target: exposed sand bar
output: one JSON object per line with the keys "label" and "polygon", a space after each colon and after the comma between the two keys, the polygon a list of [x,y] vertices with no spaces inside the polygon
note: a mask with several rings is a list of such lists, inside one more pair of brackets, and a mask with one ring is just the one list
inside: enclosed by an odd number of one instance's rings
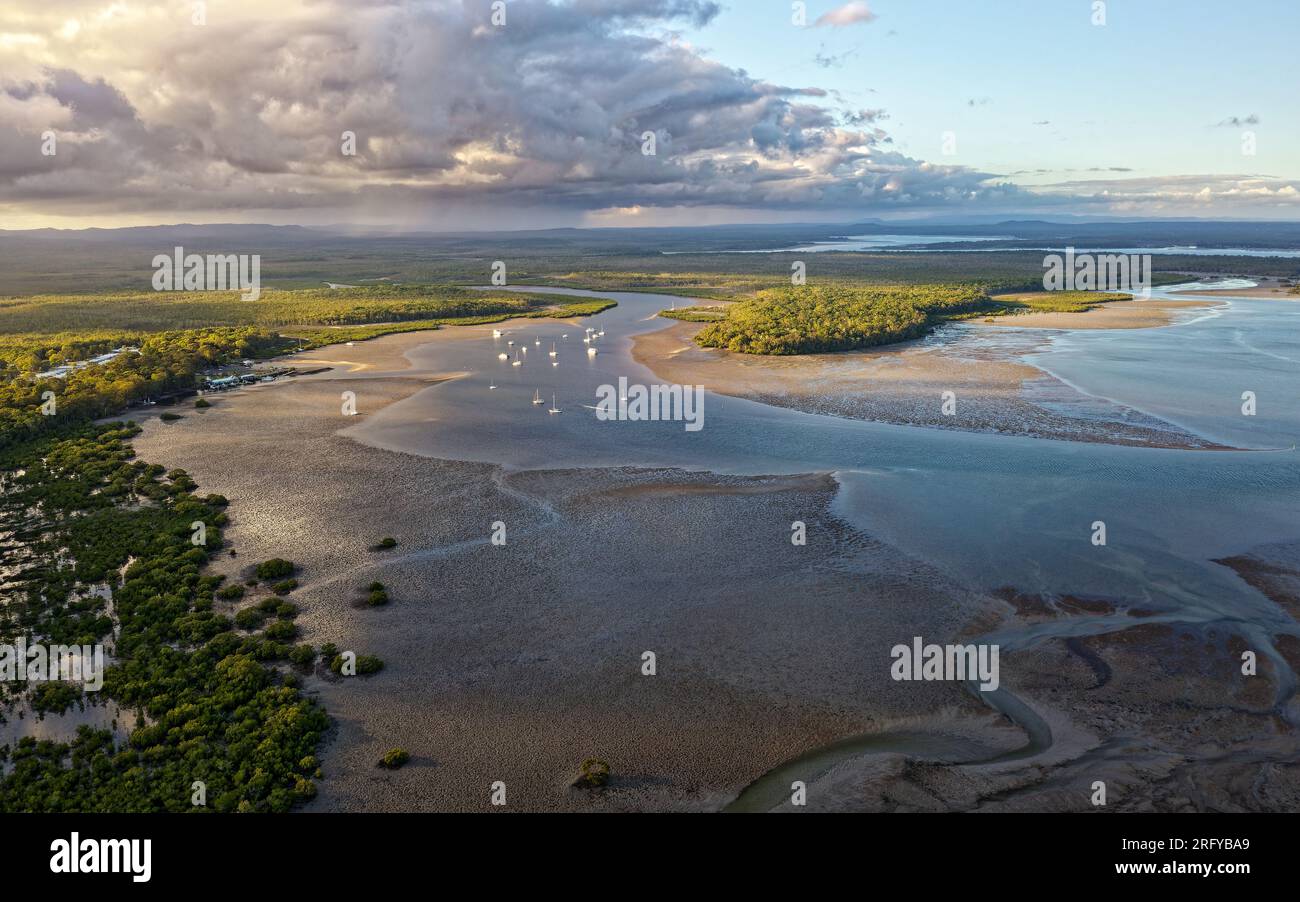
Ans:
{"label": "exposed sand bar", "polygon": [[[1264,277],[1253,277],[1252,281],[1257,283],[1254,287],[1226,289],[1195,289],[1176,292],[1179,297],[1204,297],[1209,298],[1229,296],[1243,298],[1300,301],[1300,294],[1296,294],[1290,285],[1280,279]],[[1237,277],[1212,274],[1195,274],[1203,281]]]}
{"label": "exposed sand bar", "polygon": [[[804,411],[891,423],[1070,440],[1161,447],[1194,448],[1222,447],[1164,422],[1120,406],[1083,398],[1069,387],[1016,357],[1043,348],[1046,339],[1027,333],[1010,344],[982,345],[965,337],[928,339],[861,351],[785,357],[749,355],[699,347],[693,339],[703,325],[679,321],[669,328],[635,336],[632,356],[668,383],[705,385],[710,391]],[[1087,418],[1061,412],[1071,404],[1088,404]],[[945,413],[942,398],[950,390],[958,399],[954,413]],[[1034,399],[1058,402],[1054,410],[1035,403]],[[948,327],[972,335],[971,326]],[[1087,317],[1088,313],[1046,316]],[[1110,316],[1129,317],[1124,311]]]}
{"label": "exposed sand bar", "polygon": [[[1210,301],[1153,299],[1109,302],[1079,313],[1036,312],[994,317],[972,321],[982,326],[1075,330],[1080,329],[1139,329],[1172,325],[1180,316],[1214,307]],[[1188,292],[1213,296],[1213,292],[1200,293]]]}

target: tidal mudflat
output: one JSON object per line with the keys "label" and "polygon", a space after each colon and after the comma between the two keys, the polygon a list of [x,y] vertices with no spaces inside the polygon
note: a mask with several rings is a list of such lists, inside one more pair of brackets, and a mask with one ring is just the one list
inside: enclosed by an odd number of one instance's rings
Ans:
{"label": "tidal mudflat", "polygon": [[[675,326],[653,316],[668,297],[616,293],[620,306],[589,320],[472,327],[396,336],[311,353],[335,368],[317,376],[234,392],[172,424],[151,420],[135,444],[143,457],[186,468],[204,488],[228,495],[237,514],[227,535],[242,558],[288,557],[301,564],[304,639],[354,643],[387,663],[375,677],[310,681],[336,719],[318,809],[485,810],[492,781],[504,781],[515,809],[768,810],[785,802],[771,787],[805,779],[814,809],[1087,809],[1091,781],[1111,780],[1119,809],[1280,809],[1300,804],[1294,698],[1299,629],[1272,587],[1291,578],[1286,550],[1300,541],[1298,463],[1291,452],[1207,448],[1272,448],[1300,419],[1280,391],[1295,374],[1268,318],[1295,314],[1242,301],[1213,321],[1125,331],[1176,365],[1180,358],[1157,332],[1219,330],[1247,360],[1259,392],[1278,404],[1267,424],[1231,421],[1226,410],[1166,419],[1221,374],[1173,375],[1183,394],[1146,396],[1143,383],[1116,386],[1129,354],[1092,350],[1095,376],[1073,370],[1074,347],[1025,331],[1025,358],[1039,354],[1075,392],[1143,415],[1202,442],[1165,447],[910,427],[792,409],[709,392],[705,428],[687,434],[678,423],[600,423],[591,412],[596,386],[620,375],[650,381],[643,341]],[[937,643],[982,637],[1003,647],[1002,689],[985,699],[955,683],[900,683],[890,679],[890,647],[918,636]],[[615,775],[598,793],[570,788],[582,760],[604,758]],[[394,600],[382,610],[355,606],[357,588],[380,579]],[[394,773],[373,766],[391,746],[410,749],[413,763]],[[593,358],[577,342],[588,325],[610,332]],[[524,341],[535,358],[517,368],[498,357]],[[1102,549],[1089,542],[1089,523],[1104,518],[1112,538]],[[1259,652],[1259,678],[1240,675],[1242,650]],[[529,403],[535,392],[557,396],[560,416]],[[341,392],[356,393],[358,417],[340,415]],[[390,534],[400,546],[380,554],[367,545]],[[971,328],[963,354],[978,354],[982,333]],[[807,545],[791,544],[793,523],[806,524]],[[1006,355],[1004,367],[1049,371]],[[489,540],[496,522],[505,524],[506,545]],[[656,675],[643,675],[644,653],[655,653]],[[1218,562],[1246,556],[1256,570]]]}
{"label": "tidal mudflat", "polygon": [[[886,656],[888,637],[898,628],[931,634],[954,633],[992,604],[847,527],[829,510],[837,485],[827,474],[746,478],[663,469],[619,468],[518,471],[375,449],[340,435],[339,392],[356,391],[362,419],[427,386],[437,373],[365,371],[365,376],[341,372],[221,396],[212,408],[172,424],[149,421],[139,451],[187,468],[207,486],[221,485],[241,511],[228,534],[240,557],[217,565],[234,575],[244,558],[277,555],[299,562],[305,575],[298,599],[307,640],[318,643],[351,637],[386,663],[377,677],[313,682],[339,726],[316,808],[480,811],[492,781],[504,780],[514,808],[719,808],[748,781],[815,744],[936,711],[964,711],[973,729],[987,729],[993,715],[953,686],[908,693],[859,662]],[[583,759],[601,756],[617,767],[612,787],[596,798],[567,789]],[[384,338],[318,356],[363,365],[388,358],[395,348],[442,336]],[[382,580],[394,600],[384,609],[357,608],[352,601],[358,586]],[[412,751],[413,763],[393,774],[373,767],[382,752],[399,745]],[[816,539],[811,550],[790,545],[789,522],[802,520]],[[399,548],[380,554],[366,546],[385,534],[400,538]],[[496,520],[508,524],[504,547],[487,541]],[[640,675],[645,651],[657,654],[657,676]]]}

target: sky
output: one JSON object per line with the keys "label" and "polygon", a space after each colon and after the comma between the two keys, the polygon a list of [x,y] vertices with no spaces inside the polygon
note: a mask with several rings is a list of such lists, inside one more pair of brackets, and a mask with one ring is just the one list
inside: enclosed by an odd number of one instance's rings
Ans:
{"label": "sky", "polygon": [[869,0],[793,3],[788,0],[185,0],[4,0],[0,5],[0,228],[117,226],[181,222],[255,222],[468,229],[1064,215],[1300,219],[1299,4],[1284,0]]}

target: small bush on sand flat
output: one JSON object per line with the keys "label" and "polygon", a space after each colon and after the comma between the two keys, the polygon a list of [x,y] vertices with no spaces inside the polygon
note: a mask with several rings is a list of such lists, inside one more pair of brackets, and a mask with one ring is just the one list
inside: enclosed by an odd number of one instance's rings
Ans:
{"label": "small bush on sand flat", "polygon": [[583,761],[578,778],[574,782],[574,787],[589,788],[599,788],[607,785],[610,775],[610,765],[603,760],[591,758]]}
{"label": "small bush on sand flat", "polygon": [[384,754],[378,763],[378,766],[388,769],[393,770],[397,769],[409,761],[410,757],[409,753],[405,750],[400,748],[393,748]]}
{"label": "small bush on sand flat", "polygon": [[264,581],[279,580],[292,576],[297,568],[293,563],[285,559],[273,558],[258,564],[255,571],[257,578]]}

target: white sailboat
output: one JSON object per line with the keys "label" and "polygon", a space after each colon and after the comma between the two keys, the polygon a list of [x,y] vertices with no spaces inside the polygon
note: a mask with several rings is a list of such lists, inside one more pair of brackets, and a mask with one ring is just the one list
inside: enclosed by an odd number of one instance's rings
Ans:
{"label": "white sailboat", "polygon": [[588,357],[594,357],[598,355],[598,350],[594,347],[588,347],[587,351]]}
{"label": "white sailboat", "polygon": [[516,357],[511,363],[511,365],[517,367],[522,365],[522,360]]}
{"label": "white sailboat", "polygon": [[544,404],[544,399],[542,399],[538,390],[535,390],[535,395],[532,401],[532,405],[539,405]]}
{"label": "white sailboat", "polygon": [[557,356],[557,352],[556,347],[554,341],[552,347],[550,353],[549,351],[549,356],[553,358]]}
{"label": "white sailboat", "polygon": [[498,329],[494,329],[492,332],[492,336],[495,338],[499,338],[502,337],[502,331]]}
{"label": "white sailboat", "polygon": [[503,361],[509,359],[509,355],[503,352],[498,354],[498,359]]}
{"label": "white sailboat", "polygon": [[556,405],[555,396],[553,393],[552,407],[548,411],[548,413],[553,415],[563,413]]}
{"label": "white sailboat", "polygon": [[540,346],[541,344],[540,338],[535,337],[535,346]]}

